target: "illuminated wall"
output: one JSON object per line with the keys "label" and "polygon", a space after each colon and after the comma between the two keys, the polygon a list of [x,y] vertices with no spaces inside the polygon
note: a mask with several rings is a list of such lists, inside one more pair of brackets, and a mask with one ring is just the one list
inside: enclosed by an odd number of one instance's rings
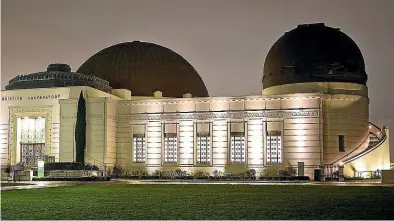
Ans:
{"label": "illuminated wall", "polygon": [[[80,94],[82,90],[86,103],[86,146],[86,154],[85,161],[91,163],[108,166],[110,169],[116,162],[117,157],[116,136],[117,131],[116,116],[116,101],[122,99],[120,98],[93,88],[82,86],[84,87],[70,87],[68,99],[62,99],[58,101],[60,105],[60,158],[60,162],[72,162],[75,158],[75,139],[74,137],[77,111],[77,105]],[[131,137],[128,135],[128,145],[130,145]]]}
{"label": "illuminated wall", "polygon": [[212,165],[215,166],[225,166],[228,160],[228,128],[227,121],[225,120],[214,120],[213,122],[212,137],[212,147],[213,155]]}
{"label": "illuminated wall", "polygon": [[162,162],[162,140],[163,138],[162,133],[162,129],[163,125],[158,121],[150,121],[152,122],[147,122],[147,154],[146,165],[149,166],[161,166]]}
{"label": "illuminated wall", "polygon": [[[217,169],[222,171],[226,168],[238,164],[261,171],[272,164],[279,163],[296,167],[299,161],[305,163],[305,174],[312,176],[314,168],[340,159],[350,151],[360,145],[367,145],[368,141],[365,136],[368,131],[368,101],[366,88],[348,85],[334,85],[330,92],[341,93],[348,91],[348,94],[325,94],[319,89],[329,90],[324,85],[316,84],[321,93],[296,93],[292,85],[290,89],[282,86],[278,92],[295,92],[288,94],[268,94],[260,96],[191,98],[161,98],[159,92],[156,97],[132,97],[128,100],[87,87],[73,87],[67,88],[6,91],[7,96],[25,96],[26,91],[32,94],[42,94],[61,93],[60,99],[50,99],[45,103],[34,101],[8,100],[2,102],[2,112],[9,115],[2,115],[2,122],[9,122],[1,125],[0,137],[2,141],[0,149],[2,163],[14,163],[21,156],[17,155],[18,118],[40,116],[45,118],[45,135],[46,153],[55,156],[57,161],[72,161],[74,157],[74,135],[78,95],[83,90],[87,103],[87,148],[88,162],[101,162],[106,164],[109,168],[116,164],[131,170],[135,168],[152,170],[161,169],[168,166],[184,169],[190,172],[197,171],[211,172]],[[171,163],[165,164],[165,140],[166,133],[174,134],[176,142],[176,161]],[[133,162],[134,144],[134,135],[141,136],[146,148],[144,160]],[[197,162],[199,139],[203,136],[206,148],[204,162]],[[338,138],[341,134],[345,135],[345,152],[338,152]],[[232,144],[232,140],[243,142],[240,149]],[[275,153],[277,158],[275,162],[269,160]],[[235,160],[237,154],[242,157],[240,161]]]}
{"label": "illuminated wall", "polygon": [[[259,171],[272,164],[279,164],[297,166],[297,162],[304,162],[306,173],[313,174],[313,169],[320,166],[322,159],[322,127],[320,98],[318,94],[271,96],[254,96],[238,98],[225,97],[213,98],[153,98],[140,100],[118,101],[117,112],[117,164],[132,170],[138,169],[157,170],[173,167],[189,171],[202,171],[211,172],[216,169],[223,171],[226,168],[241,164],[248,168],[253,168]],[[146,125],[146,161],[142,163],[129,160],[135,148],[131,141],[136,129],[137,125]],[[177,157],[175,161],[166,159],[166,135],[176,135],[177,149]],[[275,162],[267,161],[267,141],[268,137],[275,139],[279,159]],[[198,150],[204,150],[207,157],[201,164],[201,154]],[[207,149],[201,149],[199,137],[204,137],[204,144]],[[243,145],[238,145],[240,141]]]}
{"label": "illuminated wall", "polygon": [[248,146],[247,144],[248,150],[248,164],[254,167],[262,167],[264,164],[264,140],[265,128],[263,119],[250,119],[248,122],[248,134],[247,132],[248,138]]}
{"label": "illuminated wall", "polygon": [[20,161],[19,133],[18,128],[18,119],[27,117],[30,118],[36,118],[40,117],[45,118],[45,132],[44,136],[45,144],[45,153],[46,155],[55,157],[55,161],[59,161],[59,149],[60,137],[59,133],[60,127],[60,110],[59,99],[63,99],[68,98],[70,92],[70,88],[45,88],[43,89],[26,89],[20,90],[2,91],[1,96],[1,102],[0,106],[2,115],[0,117],[1,124],[0,127],[0,151],[1,165],[14,164]]}
{"label": "illuminated wall", "polygon": [[[322,94],[321,104],[322,114],[322,127],[313,129],[317,130],[321,130],[323,151],[323,163],[327,164],[337,163],[356,148],[364,149],[368,144],[369,107],[368,88],[364,85],[352,83],[328,82],[312,82],[310,83],[301,83],[284,85],[271,87],[263,90],[263,95],[299,94],[303,94],[313,92]],[[339,135],[344,136],[344,151],[339,151]],[[316,160],[316,154],[312,154]]]}
{"label": "illuminated wall", "polygon": [[194,122],[191,120],[183,120],[179,122],[179,165],[182,166],[193,166],[195,161],[194,160],[195,150],[194,152],[195,140],[195,135],[194,130],[195,132]]}
{"label": "illuminated wall", "polygon": [[387,136],[384,142],[382,143],[376,148],[347,163],[344,164],[344,175],[352,177],[355,176],[360,176],[365,177],[369,176],[371,171],[384,170],[390,169],[390,142],[389,130],[388,128],[384,128],[386,136]]}

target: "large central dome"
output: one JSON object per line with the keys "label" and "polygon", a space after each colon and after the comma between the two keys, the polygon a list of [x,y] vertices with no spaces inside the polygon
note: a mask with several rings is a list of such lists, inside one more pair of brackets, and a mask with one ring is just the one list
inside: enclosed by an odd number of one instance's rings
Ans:
{"label": "large central dome", "polygon": [[153,96],[154,91],[161,91],[164,97],[182,97],[185,93],[190,93],[195,97],[208,97],[209,95],[205,85],[203,81],[192,65],[181,56],[173,51],[169,49],[156,44],[145,42],[134,41],[134,42],[121,43],[104,49],[94,55],[81,65],[77,72],[89,75],[93,75],[109,81],[111,87],[117,89],[127,89],[131,91],[133,96]]}

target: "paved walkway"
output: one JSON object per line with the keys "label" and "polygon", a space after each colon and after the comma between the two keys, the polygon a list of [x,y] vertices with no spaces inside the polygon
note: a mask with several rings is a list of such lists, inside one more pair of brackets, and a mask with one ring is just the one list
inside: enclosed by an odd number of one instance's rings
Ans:
{"label": "paved walkway", "polygon": [[93,182],[85,181],[86,182],[80,181],[30,181],[18,182],[29,185],[11,186],[1,186],[1,191],[17,190],[28,189],[51,188],[57,187],[74,186],[85,185],[91,183],[109,183],[107,182],[115,183],[134,184],[138,185],[149,184],[158,184],[156,185],[164,184],[171,185],[169,184],[198,185],[299,185],[303,185],[307,186],[310,185],[333,186],[375,186],[394,187],[394,184],[381,184],[380,180],[372,181],[359,181],[337,182],[324,182],[302,181],[283,181],[279,182],[259,181],[220,181],[198,180],[135,180],[119,179],[115,179],[110,181],[91,181]]}
{"label": "paved walkway", "polygon": [[117,179],[112,180],[114,181],[121,182],[131,184],[182,184],[201,185],[205,184],[212,185],[210,184],[221,185],[312,185],[335,186],[379,186],[394,187],[394,184],[382,184],[380,180],[366,181],[358,181],[336,182],[325,182],[303,181],[282,181],[278,182],[262,181],[257,180],[255,181],[221,181],[199,180],[137,180]]}
{"label": "paved walkway", "polygon": [[[28,189],[50,188],[57,187],[72,186],[83,185],[87,184],[87,182],[83,182],[65,181],[24,181],[20,182],[15,182],[17,183],[21,183],[21,185],[17,186],[1,186],[1,191],[15,190]],[[14,182],[9,182],[12,183]]]}

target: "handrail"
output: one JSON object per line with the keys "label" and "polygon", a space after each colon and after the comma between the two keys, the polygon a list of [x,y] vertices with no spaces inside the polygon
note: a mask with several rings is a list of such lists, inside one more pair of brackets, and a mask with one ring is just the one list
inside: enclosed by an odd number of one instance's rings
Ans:
{"label": "handrail", "polygon": [[374,124],[370,122],[369,121],[369,126],[373,126],[378,132],[379,133],[380,131],[380,134],[377,134],[373,133],[372,129],[371,131],[372,128],[369,130],[371,134],[372,134],[379,138],[379,139],[382,138],[383,134],[381,132],[382,130],[383,129]]}
{"label": "handrail", "polygon": [[105,163],[96,159],[89,156],[86,156],[86,158],[92,160],[93,161],[93,165],[97,165],[95,164],[97,163],[102,166],[106,167]]}
{"label": "handrail", "polygon": [[[91,159],[89,160],[93,161],[93,165],[101,167],[102,171],[103,169],[103,174],[105,177],[107,173],[106,170],[106,163],[105,163],[94,158],[87,155],[86,156],[85,155],[86,159]],[[98,165],[95,164],[97,163]]]}
{"label": "handrail", "polygon": [[347,163],[354,160],[359,158],[360,157],[373,150],[380,146],[382,143],[386,141],[387,137],[384,131],[383,130],[382,138],[372,146],[369,146],[364,150],[351,157],[351,158],[344,161],[344,163]]}
{"label": "handrail", "polygon": [[[370,143],[368,143],[368,146],[363,150],[358,153],[355,154],[355,155],[348,159],[345,159],[346,158],[360,148],[369,138],[369,134],[373,134],[376,136],[374,133],[370,133],[371,129],[370,128],[369,133],[365,140],[362,141],[359,146],[358,146],[350,152],[344,156],[337,160],[330,164],[332,164],[332,165],[344,159],[344,163],[347,162],[348,162],[356,156],[372,148],[370,146]],[[386,139],[386,135],[384,131],[385,130],[383,130],[374,124],[369,122],[369,126],[372,126],[380,132],[380,137],[378,136],[376,137],[380,140],[375,142],[377,144],[372,146],[374,147],[377,145],[380,145]]]}

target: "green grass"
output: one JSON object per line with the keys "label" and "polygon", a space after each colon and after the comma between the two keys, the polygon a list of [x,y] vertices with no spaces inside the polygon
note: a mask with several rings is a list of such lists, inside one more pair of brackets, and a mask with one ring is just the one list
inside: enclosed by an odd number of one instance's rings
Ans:
{"label": "green grass", "polygon": [[10,186],[18,186],[31,185],[29,184],[24,183],[12,182],[2,182],[1,181],[0,186],[5,186],[3,187]]}
{"label": "green grass", "polygon": [[135,185],[111,183],[90,183],[82,186],[8,191],[2,192],[1,201],[2,219],[99,219],[237,219],[394,219],[394,188],[384,187],[346,187],[324,186],[257,186],[235,185]]}

